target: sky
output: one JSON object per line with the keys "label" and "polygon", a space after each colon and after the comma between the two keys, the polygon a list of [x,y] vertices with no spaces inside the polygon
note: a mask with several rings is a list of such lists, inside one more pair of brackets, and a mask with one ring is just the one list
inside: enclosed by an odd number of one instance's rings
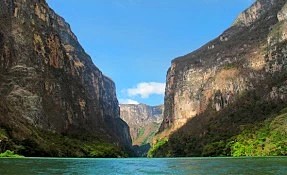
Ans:
{"label": "sky", "polygon": [[195,50],[204,44],[218,36],[232,24],[238,15],[252,4],[253,0],[80,0],[47,0],[48,4],[61,16],[70,24],[73,31],[87,53],[91,56],[94,63],[105,75],[109,77],[115,82],[117,90],[117,95],[120,103],[130,104],[144,103],[150,105],[156,105],[163,104],[164,100],[164,93],[167,70],[170,66],[173,59],[180,56],[185,55]]}

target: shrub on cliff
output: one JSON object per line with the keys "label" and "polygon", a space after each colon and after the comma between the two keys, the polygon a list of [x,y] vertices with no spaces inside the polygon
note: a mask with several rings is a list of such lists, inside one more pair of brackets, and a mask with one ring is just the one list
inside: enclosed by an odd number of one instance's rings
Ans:
{"label": "shrub on cliff", "polygon": [[5,152],[0,154],[0,158],[22,158],[25,157],[14,153],[13,151],[7,150]]}
{"label": "shrub on cliff", "polygon": [[157,143],[152,146],[152,147],[148,152],[147,156],[151,158],[154,157],[156,152],[160,150],[159,149],[165,145],[168,141],[168,139],[164,138],[166,139],[161,139],[156,142]]}
{"label": "shrub on cliff", "polygon": [[247,129],[239,135],[235,137],[235,141],[232,142],[231,147],[231,152],[232,156],[276,156],[287,155],[287,113],[280,115],[271,120],[267,120],[260,125]]}

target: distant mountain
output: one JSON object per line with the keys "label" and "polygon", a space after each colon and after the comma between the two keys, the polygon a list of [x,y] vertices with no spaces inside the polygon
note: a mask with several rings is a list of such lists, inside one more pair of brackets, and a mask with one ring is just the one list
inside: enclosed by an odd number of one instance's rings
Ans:
{"label": "distant mountain", "polygon": [[[120,107],[120,115],[123,120],[129,125],[133,145],[144,146],[142,145],[147,145],[151,143],[155,134],[156,133],[157,133],[163,118],[163,105],[159,106],[150,106],[143,104],[137,104],[139,105],[131,104],[121,104]],[[146,147],[149,148],[149,146]]]}
{"label": "distant mountain", "polygon": [[47,156],[104,157],[109,156],[114,157],[126,155],[123,151],[131,149],[131,140],[128,125],[120,117],[114,82],[103,74],[93,63],[90,57],[81,46],[65,20],[49,8],[45,0],[0,0],[0,7],[0,132],[0,152],[9,149],[27,156]]}
{"label": "distant mountain", "polygon": [[[240,14],[232,26],[218,37],[190,54],[177,58],[173,61],[167,75],[164,110],[164,119],[160,129],[160,133],[156,137],[157,143],[150,152],[151,156],[218,156],[235,155],[236,146],[240,140],[255,139],[251,131],[260,130],[261,126],[267,126],[278,114],[281,122],[286,115],[281,115],[281,110],[287,106],[287,0],[257,0],[252,6]],[[277,129],[273,128],[261,136],[252,155],[263,155],[261,150],[266,150],[264,155],[286,155],[287,144],[286,140],[278,141],[270,148],[270,134]],[[240,134],[244,138],[239,140]],[[279,124],[272,124],[278,127]]]}

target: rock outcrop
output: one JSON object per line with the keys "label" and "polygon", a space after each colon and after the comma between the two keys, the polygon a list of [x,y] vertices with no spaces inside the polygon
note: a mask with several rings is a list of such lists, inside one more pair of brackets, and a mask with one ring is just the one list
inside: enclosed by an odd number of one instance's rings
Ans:
{"label": "rock outcrop", "polygon": [[234,25],[248,26],[252,25],[255,21],[262,17],[267,11],[269,11],[276,2],[276,0],[257,0],[252,6],[240,14],[236,20],[235,19]]}
{"label": "rock outcrop", "polygon": [[[168,143],[174,144],[178,143],[178,153],[173,154],[183,156],[189,155],[184,151],[189,150],[190,155],[202,155],[204,146],[212,142],[217,142],[225,140],[237,134],[241,131],[240,127],[245,125],[264,120],[273,112],[278,112],[278,108],[282,108],[286,102],[287,93],[286,89],[287,51],[287,33],[286,6],[287,4],[285,0],[258,0],[248,9],[241,14],[233,25],[221,35],[192,53],[175,59],[172,62],[171,68],[168,70],[164,109],[164,117],[163,122],[160,128],[161,134],[157,137],[164,137],[169,136],[172,132],[177,132]],[[257,103],[258,109],[248,109],[256,104],[251,103],[246,105],[247,101]],[[182,139],[176,138],[175,136],[180,137],[184,132],[187,136]],[[166,149],[166,154],[173,155],[170,151],[171,147]],[[180,151],[180,143],[186,143]],[[261,112],[255,114],[252,112],[261,109]],[[217,137],[209,134],[218,132]],[[241,118],[234,118],[241,112]],[[250,116],[245,116],[246,111],[250,112]],[[274,111],[270,110],[264,111],[268,108],[274,108]],[[262,110],[267,113],[262,115]]]}
{"label": "rock outcrop", "polygon": [[123,120],[129,125],[131,137],[132,137],[133,145],[137,145],[140,146],[142,145],[151,143],[152,140],[154,135],[158,132],[159,127],[162,122],[163,116],[163,105],[159,106],[150,106],[143,104],[121,104],[120,107],[120,115]]}
{"label": "rock outcrop", "polygon": [[93,63],[90,57],[81,46],[69,26],[62,17],[58,16],[53,10],[49,8],[45,0],[0,0],[0,97],[1,101],[0,112],[0,119],[1,127],[5,127],[9,132],[10,137],[20,141],[28,138],[34,133],[29,126],[35,127],[42,130],[60,134],[77,136],[88,135],[99,140],[106,141],[118,146],[127,148],[131,146],[131,140],[128,126],[121,118],[115,91],[115,85],[113,81],[104,75]]}

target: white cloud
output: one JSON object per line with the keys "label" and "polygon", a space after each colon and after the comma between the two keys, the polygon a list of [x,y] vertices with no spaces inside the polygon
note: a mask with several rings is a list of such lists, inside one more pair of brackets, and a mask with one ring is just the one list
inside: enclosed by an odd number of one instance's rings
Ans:
{"label": "white cloud", "polygon": [[140,103],[136,101],[131,99],[119,99],[119,103],[122,104],[138,104]]}
{"label": "white cloud", "polygon": [[144,82],[137,84],[136,88],[132,88],[128,89],[127,90],[128,95],[131,97],[139,95],[142,98],[148,98],[149,96],[154,94],[159,95],[164,95],[165,91],[165,83],[151,82]]}

